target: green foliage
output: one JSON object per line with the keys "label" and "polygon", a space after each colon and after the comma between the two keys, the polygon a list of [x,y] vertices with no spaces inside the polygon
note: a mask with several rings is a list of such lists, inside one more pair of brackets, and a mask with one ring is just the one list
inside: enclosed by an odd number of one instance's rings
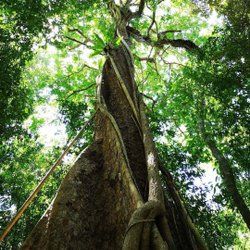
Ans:
{"label": "green foliage", "polygon": [[[1,202],[0,209],[1,229],[2,231],[13,215],[13,213],[19,209],[31,192],[35,188],[37,184],[45,174],[55,159],[58,155],[59,151],[55,150],[45,153],[41,151],[42,145],[37,142],[35,136],[34,138],[29,134],[26,133],[22,135],[12,138],[12,140],[1,145],[0,150],[1,169],[0,174],[0,192]],[[34,226],[50,203],[53,197],[55,192],[59,186],[60,181],[64,175],[66,169],[60,167],[46,185],[37,199],[34,204],[30,207],[11,233],[6,244],[1,245],[1,249],[11,249],[11,247],[18,246],[33,226]]]}
{"label": "green foliage", "polygon": [[0,126],[0,133],[1,137],[9,138],[12,134],[17,133],[20,129],[22,121],[32,112],[33,93],[32,92],[21,79],[21,72],[27,60],[30,60],[32,56],[32,47],[34,38],[45,28],[45,22],[48,16],[45,6],[41,1],[33,1],[32,3],[29,1],[1,1],[0,6],[0,56],[1,60],[0,75],[0,80],[1,84],[0,91],[0,109],[2,110]]}
{"label": "green foliage", "polygon": [[[193,1],[179,1],[147,1],[147,14],[133,20],[131,25],[145,35],[149,33],[153,40],[157,40],[157,32],[168,30],[176,30],[165,34],[166,39],[190,39],[201,47],[201,54],[191,55],[185,51],[167,46],[163,48],[154,48],[147,44],[131,41],[131,47],[135,60],[135,76],[140,91],[146,103],[151,128],[164,166],[172,172],[179,190],[192,217],[211,249],[219,249],[228,248],[234,245],[243,246],[239,239],[239,231],[244,235],[246,230],[238,214],[232,207],[224,185],[218,177],[215,183],[197,186],[197,179],[204,180],[205,172],[201,167],[202,162],[219,169],[200,135],[199,126],[203,112],[201,107],[204,100],[206,105],[205,124],[208,132],[216,141],[220,150],[229,158],[238,181],[238,185],[246,200],[250,197],[249,184],[247,180],[250,125],[249,114],[249,54],[248,31],[249,23],[245,1]],[[110,43],[117,46],[121,43],[121,36],[114,39],[116,26],[106,6],[106,1],[83,0],[57,1],[52,0],[38,1],[19,0],[15,1],[0,1],[0,108],[1,112],[0,127],[0,217],[2,230],[13,214],[22,204],[62,150],[61,146],[47,148],[40,141],[40,130],[46,123],[46,119],[37,114],[38,109],[47,105],[58,110],[58,125],[60,121],[66,128],[66,139],[71,139],[95,110],[95,79],[100,75],[104,60],[104,48]],[[7,239],[0,249],[16,249],[31,230],[48,206],[66,171],[67,164],[63,164],[55,173]],[[72,156],[77,155],[92,139],[92,129],[90,126],[75,149],[70,152]],[[211,7],[224,17],[224,24],[214,29],[208,21]],[[156,24],[148,31],[153,19],[147,17],[155,12]],[[207,198],[212,193],[212,199]]]}

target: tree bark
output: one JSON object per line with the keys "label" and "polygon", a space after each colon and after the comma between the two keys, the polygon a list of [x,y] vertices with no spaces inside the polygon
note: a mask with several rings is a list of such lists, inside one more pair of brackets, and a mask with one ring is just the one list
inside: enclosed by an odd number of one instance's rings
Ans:
{"label": "tree bark", "polygon": [[[136,249],[206,249],[205,244],[192,229],[190,219],[180,206],[180,198],[173,197],[173,193],[169,192],[168,198],[164,197],[160,180],[157,157],[152,138],[150,134],[142,103],[134,79],[134,70],[132,58],[124,41],[118,48],[110,47],[107,51],[108,57],[104,66],[101,79],[97,87],[97,113],[95,117],[95,139],[93,144],[81,154],[62,183],[54,202],[34,229],[23,245],[22,249]],[[172,182],[168,182],[169,190],[175,190]]]}
{"label": "tree bark", "polygon": [[121,249],[125,250],[176,249],[206,249],[206,245],[192,228],[193,224],[182,206],[178,195],[172,196],[176,191],[172,182],[166,182],[169,192],[168,197],[164,196],[159,174],[157,154],[149,130],[144,110],[144,105],[140,97],[134,78],[134,66],[133,57],[126,41],[129,41],[126,26],[131,19],[141,16],[145,2],[141,0],[138,12],[132,13],[127,6],[121,9],[112,0],[107,4],[117,26],[117,35],[121,36],[121,44],[117,47],[110,45],[105,48],[107,59],[104,65],[101,78],[97,83],[97,100],[95,120],[95,136],[94,143],[85,151],[81,154],[63,182],[51,207],[37,225],[21,249]]}

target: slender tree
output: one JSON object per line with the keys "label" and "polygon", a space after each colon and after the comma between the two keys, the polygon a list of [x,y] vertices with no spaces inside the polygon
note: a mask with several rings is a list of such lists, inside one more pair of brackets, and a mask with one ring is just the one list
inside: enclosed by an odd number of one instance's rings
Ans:
{"label": "slender tree", "polygon": [[207,146],[218,163],[219,169],[224,183],[227,191],[229,192],[234,204],[234,205],[239,211],[248,228],[250,228],[250,211],[245,202],[237,187],[236,183],[236,179],[230,162],[228,158],[223,154],[216,144],[215,140],[206,132],[205,123],[206,112],[205,111],[205,102],[203,98],[201,108],[200,131],[202,137],[206,145]]}

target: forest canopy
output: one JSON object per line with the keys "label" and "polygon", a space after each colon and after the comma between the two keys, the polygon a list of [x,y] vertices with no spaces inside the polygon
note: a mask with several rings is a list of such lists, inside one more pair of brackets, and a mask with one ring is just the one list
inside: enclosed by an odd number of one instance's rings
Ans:
{"label": "forest canopy", "polygon": [[[0,220],[0,234],[8,223],[52,165],[66,146],[96,111],[96,82],[102,73],[109,47],[118,48],[124,43],[122,30],[117,30],[119,15],[128,15],[128,24],[126,28],[126,43],[129,47],[133,58],[135,82],[139,93],[144,102],[149,124],[162,166],[172,174],[176,186],[191,218],[207,245],[209,249],[250,249],[249,230],[250,226],[249,137],[250,120],[249,107],[249,61],[250,57],[249,26],[249,2],[245,0],[192,0],[152,0],[138,1],[70,0],[66,1],[54,0],[0,0]],[[92,122],[85,130],[81,138],[54,172],[36,198],[6,238],[0,245],[0,249],[15,249],[20,247],[51,203],[61,183],[77,156],[93,141],[94,127]]]}

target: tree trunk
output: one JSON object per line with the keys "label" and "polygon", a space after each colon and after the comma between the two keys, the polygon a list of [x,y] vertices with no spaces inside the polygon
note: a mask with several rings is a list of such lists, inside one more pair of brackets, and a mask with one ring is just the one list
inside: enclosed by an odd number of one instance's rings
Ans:
{"label": "tree trunk", "polygon": [[127,45],[124,40],[118,48],[111,47],[107,49],[107,59],[104,66],[101,79],[97,87],[97,112],[95,118],[95,139],[93,144],[80,155],[64,180],[53,203],[23,245],[22,249],[116,249],[207,249],[191,221],[182,203],[174,186],[172,179],[165,170],[168,193],[164,196],[161,185],[158,167],[157,157],[152,138],[149,132],[148,126],[144,111],[144,107],[139,95],[134,79],[134,71],[133,60]]}
{"label": "tree trunk", "polygon": [[220,172],[226,188],[232,199],[235,206],[239,211],[242,216],[242,217],[249,229],[250,229],[250,211],[240,193],[237,187],[234,174],[231,165],[229,161],[220,151],[217,147],[214,141],[206,137],[205,136],[205,141],[210,150],[211,150],[212,154],[217,161],[218,163]]}
{"label": "tree trunk", "polygon": [[216,144],[216,142],[212,137],[207,131],[205,122],[206,118],[206,101],[203,94],[200,105],[199,113],[200,111],[199,124],[199,129],[201,136],[204,141],[206,145],[210,150],[214,158],[217,160],[221,176],[227,191],[232,199],[234,205],[239,211],[242,216],[243,219],[249,229],[250,229],[250,211],[240,193],[237,187],[235,178],[231,164],[227,157],[224,156],[224,155],[219,149]]}

